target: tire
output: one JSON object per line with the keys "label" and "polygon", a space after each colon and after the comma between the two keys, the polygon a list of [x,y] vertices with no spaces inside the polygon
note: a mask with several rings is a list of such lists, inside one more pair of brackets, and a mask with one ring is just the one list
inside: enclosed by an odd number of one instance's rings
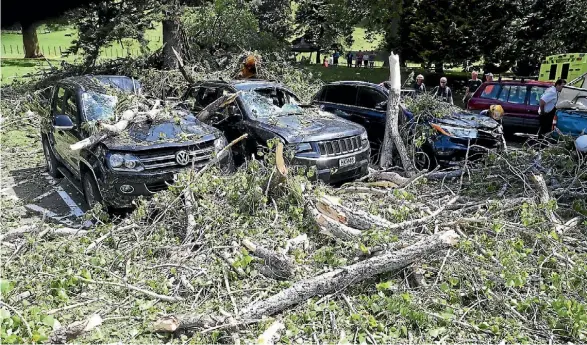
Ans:
{"label": "tire", "polygon": [[415,153],[415,157],[414,158],[416,167],[420,170],[424,170],[431,171],[437,166],[437,162],[435,156],[429,152],[428,152],[424,150],[420,150]]}
{"label": "tire", "polygon": [[49,175],[55,178],[59,178],[63,176],[58,169],[61,165],[53,153],[46,138],[43,138],[42,142],[43,150],[47,166],[47,171]]}
{"label": "tire", "polygon": [[102,198],[99,189],[95,180],[91,173],[84,173],[82,177],[82,187],[84,194],[85,200],[89,208],[91,209],[97,204],[102,204]]}

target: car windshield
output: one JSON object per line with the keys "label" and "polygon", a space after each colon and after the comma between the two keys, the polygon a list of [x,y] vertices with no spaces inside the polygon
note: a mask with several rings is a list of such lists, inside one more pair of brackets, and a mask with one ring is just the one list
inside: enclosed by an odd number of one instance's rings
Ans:
{"label": "car windshield", "polygon": [[284,90],[277,90],[277,92],[271,92],[264,90],[259,90],[243,92],[241,98],[243,102],[253,116],[257,118],[268,118],[274,116],[279,116],[295,114],[301,114],[303,111],[294,95],[289,93]]}
{"label": "car windshield", "polygon": [[100,93],[90,92],[86,92],[82,94],[82,103],[83,111],[86,117],[87,121],[93,121],[113,119],[115,108],[119,97]]}

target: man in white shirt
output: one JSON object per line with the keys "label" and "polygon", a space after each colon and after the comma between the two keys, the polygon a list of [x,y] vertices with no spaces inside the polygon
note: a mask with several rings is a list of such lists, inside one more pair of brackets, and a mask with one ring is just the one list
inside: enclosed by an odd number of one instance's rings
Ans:
{"label": "man in white shirt", "polygon": [[558,95],[566,84],[566,80],[562,79],[558,79],[555,84],[555,85],[547,89],[542,96],[539,103],[539,118],[540,124],[539,137],[543,137],[547,133],[551,132],[552,128],[552,124],[555,114],[556,110],[556,106],[558,99]]}

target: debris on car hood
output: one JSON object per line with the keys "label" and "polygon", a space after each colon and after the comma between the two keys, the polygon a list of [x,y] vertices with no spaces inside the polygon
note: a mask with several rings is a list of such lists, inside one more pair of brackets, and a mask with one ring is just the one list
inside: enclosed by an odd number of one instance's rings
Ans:
{"label": "debris on car hood", "polygon": [[438,123],[454,126],[469,128],[486,129],[494,129],[500,126],[498,122],[486,116],[477,114],[463,113],[459,113],[447,117],[434,119],[433,122]]}

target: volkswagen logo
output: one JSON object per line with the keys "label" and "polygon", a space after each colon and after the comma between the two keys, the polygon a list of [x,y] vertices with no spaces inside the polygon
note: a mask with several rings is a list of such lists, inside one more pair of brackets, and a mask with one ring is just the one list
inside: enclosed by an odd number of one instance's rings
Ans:
{"label": "volkswagen logo", "polygon": [[184,166],[190,163],[190,157],[188,153],[188,152],[181,150],[176,153],[175,158],[178,164]]}

